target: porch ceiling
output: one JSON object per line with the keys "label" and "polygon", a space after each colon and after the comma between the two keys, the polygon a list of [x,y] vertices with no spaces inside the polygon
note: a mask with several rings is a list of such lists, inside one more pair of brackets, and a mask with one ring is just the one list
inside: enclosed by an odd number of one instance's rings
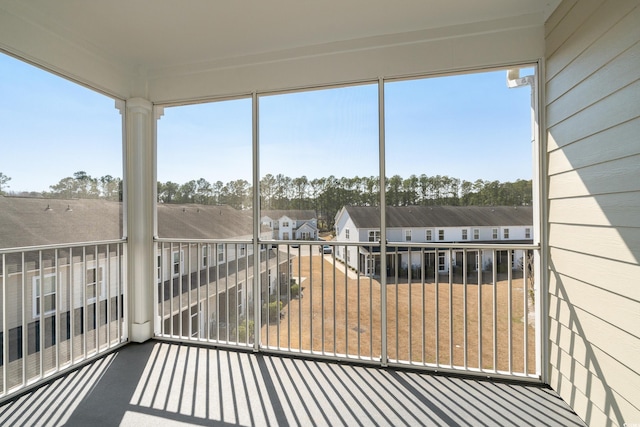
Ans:
{"label": "porch ceiling", "polygon": [[123,0],[97,1],[69,0],[0,0],[0,49],[86,83],[87,61],[77,59],[84,55],[94,59],[96,87],[127,97],[126,90],[109,83],[109,73],[118,76],[111,80],[122,80],[123,75],[130,85],[144,86],[148,78],[179,72],[187,75],[241,59],[246,64],[271,61],[294,49],[299,56],[301,49],[338,49],[335,44],[359,40],[358,49],[388,44],[395,35],[483,22],[496,22],[495,27],[508,26],[509,19],[527,16],[529,21],[542,25],[545,19],[558,4],[560,0],[430,0],[404,0],[372,3],[365,0],[328,0],[321,2],[302,2],[298,0],[275,0],[267,2],[256,0],[231,1]]}

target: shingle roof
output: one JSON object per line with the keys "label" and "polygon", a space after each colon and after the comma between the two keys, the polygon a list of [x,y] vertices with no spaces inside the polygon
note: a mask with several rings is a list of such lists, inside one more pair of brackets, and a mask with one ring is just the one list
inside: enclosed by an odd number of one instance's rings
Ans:
{"label": "shingle roof", "polygon": [[[122,235],[122,203],[97,199],[53,199],[10,197],[0,196],[0,248],[35,246],[52,244],[120,239]],[[158,232],[160,237],[191,239],[227,239],[251,236],[252,231],[252,219],[250,211],[239,211],[227,206],[158,204]],[[264,226],[263,231],[269,230]]]}
{"label": "shingle roof", "polygon": [[[509,207],[503,206],[493,207],[477,206],[406,206],[402,207],[386,207],[387,227],[447,227],[470,226],[510,226],[533,225],[532,206],[526,206]],[[380,228],[380,211],[378,207],[344,206],[357,228]]]}
{"label": "shingle roof", "polygon": [[189,204],[191,205],[158,204],[158,235],[162,238],[207,239],[227,239],[251,236],[253,228],[252,215],[251,211],[240,211],[225,205],[217,206]]}
{"label": "shingle roof", "polygon": [[118,239],[122,237],[122,203],[96,199],[72,200],[10,197],[0,197],[0,248],[33,246],[62,243]]}
{"label": "shingle roof", "polygon": [[294,220],[309,220],[317,218],[315,210],[261,210],[261,218],[266,216],[272,219],[276,220],[284,216],[286,216]]}

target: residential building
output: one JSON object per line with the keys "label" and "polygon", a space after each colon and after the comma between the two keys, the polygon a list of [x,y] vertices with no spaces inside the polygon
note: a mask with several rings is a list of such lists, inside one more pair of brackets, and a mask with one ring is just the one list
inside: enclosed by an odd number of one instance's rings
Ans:
{"label": "residential building", "polygon": [[[31,361],[42,346],[47,354],[45,365],[53,364],[56,359],[54,348],[57,343],[65,350],[56,356],[63,361],[86,352],[85,341],[89,342],[89,350],[101,346],[108,337],[117,339],[123,315],[125,277],[121,273],[124,251],[120,243],[122,203],[95,199],[49,199],[0,196],[0,248],[26,247],[23,256],[5,256],[2,265],[6,275],[1,275],[9,299],[31,301],[23,306],[33,308],[25,313],[21,304],[14,305],[6,311],[9,352],[9,383],[19,380],[24,352]],[[165,334],[233,339],[225,333],[231,334],[253,300],[253,271],[254,245],[246,243],[251,231],[252,217],[245,212],[226,206],[164,204],[158,206],[158,231],[162,238],[188,241],[157,244],[157,300],[160,307],[160,328]],[[260,252],[260,267],[266,299],[290,274],[290,263],[285,255],[277,255],[276,250],[263,247]],[[70,243],[69,248],[41,252],[32,248]],[[270,229],[263,227],[261,237],[270,238]],[[75,242],[89,242],[88,246],[74,247]],[[0,355],[5,344],[0,330]],[[66,344],[73,334],[77,336],[72,346]],[[47,333],[41,338],[41,320]],[[224,333],[222,337],[219,324],[224,324]],[[107,313],[113,314],[107,323]]]}
{"label": "residential building", "polygon": [[311,210],[261,210],[261,223],[273,229],[273,233],[272,238],[278,240],[317,240],[318,237],[317,218],[315,211]]}
{"label": "residential building", "polygon": [[[450,257],[446,251],[437,251],[437,244],[460,243],[494,245],[498,243],[515,244],[531,244],[533,240],[531,233],[533,227],[532,206],[506,207],[454,206],[408,206],[396,207],[390,206],[386,208],[387,276],[393,276],[399,271],[401,276],[407,276],[409,270],[419,272],[423,265],[432,278],[437,264],[437,271],[442,274],[448,273],[451,267],[463,267],[465,258],[468,272],[491,269],[494,261],[500,271],[510,267],[503,267],[511,256],[511,269],[521,270],[525,263],[526,250],[515,250],[510,254],[492,249],[454,250]],[[379,207],[345,206],[336,214],[336,241],[345,243],[380,242],[380,211]],[[350,268],[363,274],[379,277],[381,273],[380,246],[342,246],[338,244],[336,248],[336,257],[344,262]],[[409,244],[428,243],[434,244],[425,251],[415,250],[411,253]]]}

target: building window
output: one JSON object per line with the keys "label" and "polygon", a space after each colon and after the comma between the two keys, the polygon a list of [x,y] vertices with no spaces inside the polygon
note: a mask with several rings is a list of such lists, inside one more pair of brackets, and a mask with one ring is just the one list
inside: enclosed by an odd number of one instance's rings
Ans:
{"label": "building window", "polygon": [[191,337],[194,338],[198,338],[199,334],[199,317],[200,313],[198,311],[198,305],[193,305],[190,309],[191,332]]}
{"label": "building window", "polygon": [[445,230],[442,229],[438,230],[438,239],[439,241],[443,241],[444,239],[444,231]]}
{"label": "building window", "polygon": [[202,247],[202,267],[205,268],[208,266],[208,258],[209,246],[207,245],[203,246]]}
{"label": "building window", "polygon": [[225,245],[223,244],[218,244],[217,247],[218,254],[217,257],[218,263],[224,263],[225,261]]}
{"label": "building window", "polygon": [[287,221],[283,221],[282,223],[282,227],[284,228],[289,227],[289,222]]}
{"label": "building window", "polygon": [[462,232],[462,240],[467,240],[468,238],[468,231],[467,229],[463,229]]}
{"label": "building window", "polygon": [[492,231],[492,239],[496,240],[497,238],[498,240],[498,228],[493,228]]}
{"label": "building window", "polygon": [[430,229],[426,230],[426,241],[432,241],[432,231],[433,230]]}
{"label": "building window", "polygon": [[411,242],[409,241],[413,240],[411,238],[411,230],[405,230],[405,241]]}
{"label": "building window", "polygon": [[172,255],[172,268],[173,276],[175,277],[179,275],[180,275],[183,270],[182,266],[183,264],[184,256],[184,252],[185,251],[182,250],[178,251],[174,251]]}
{"label": "building window", "polygon": [[529,228],[525,228],[525,237],[526,239],[530,239],[531,237],[531,229]]}
{"label": "building window", "polygon": [[440,252],[438,255],[438,271],[442,272],[445,271],[446,271],[445,258],[445,254],[444,252]]}
{"label": "building window", "polygon": [[474,229],[473,232],[473,239],[475,240],[479,240],[479,229]]}
{"label": "building window", "polygon": [[370,230],[369,233],[369,237],[368,241],[371,242],[378,242],[380,239],[380,231],[378,230]]}
{"label": "building window", "polygon": [[509,239],[509,229],[507,228],[506,227],[503,231],[503,235],[504,239]]}
{"label": "building window", "polygon": [[348,262],[349,264],[351,259],[350,256],[350,251],[349,249],[345,249],[346,255],[347,264]]}
{"label": "building window", "polygon": [[240,282],[238,285],[237,289],[238,309],[238,313],[240,316],[244,315],[244,307],[245,309],[244,300],[244,282]]}
{"label": "building window", "polygon": [[350,235],[349,228],[345,228],[345,238],[348,239],[350,238]]}
{"label": "building window", "polygon": [[[44,308],[44,315],[48,315],[54,313],[56,308],[56,273],[44,275],[44,279],[42,287],[43,302]],[[33,318],[40,316],[40,275],[33,277]]]}
{"label": "building window", "polygon": [[106,290],[104,284],[103,267],[95,268],[96,267],[87,269],[86,274],[86,283],[85,281],[86,289],[86,297],[87,303],[91,304],[96,302],[97,293],[99,288],[100,296],[100,300],[106,299]]}

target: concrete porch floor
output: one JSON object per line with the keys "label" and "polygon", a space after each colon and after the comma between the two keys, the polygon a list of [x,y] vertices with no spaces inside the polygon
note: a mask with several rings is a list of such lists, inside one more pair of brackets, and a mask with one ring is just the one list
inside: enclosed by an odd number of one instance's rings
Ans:
{"label": "concrete porch floor", "polygon": [[414,426],[418,425],[555,426],[581,426],[585,425],[553,391],[542,386],[453,377],[408,371],[386,369],[200,347],[155,341],[142,344],[130,344],[18,398],[0,407],[0,426],[154,426],[212,426],[365,425]]}

